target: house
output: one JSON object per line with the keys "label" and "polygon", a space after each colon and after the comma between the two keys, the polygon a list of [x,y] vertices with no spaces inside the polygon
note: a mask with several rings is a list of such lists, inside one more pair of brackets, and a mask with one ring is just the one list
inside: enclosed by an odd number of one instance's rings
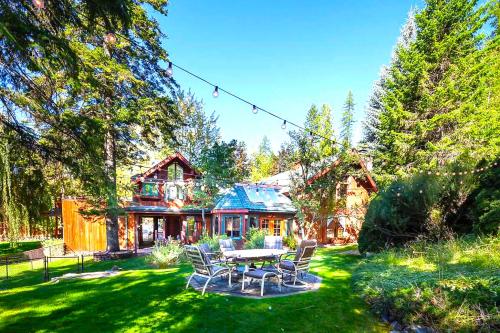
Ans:
{"label": "house", "polygon": [[[331,243],[337,241],[347,242],[357,240],[357,236],[363,222],[369,200],[371,194],[378,191],[377,187],[363,159],[355,149],[351,151],[357,162],[352,166],[361,171],[361,176],[356,177],[350,176],[346,177],[344,181],[337,184],[335,191],[335,200],[338,202],[343,201],[342,207],[337,209],[326,217],[316,227],[316,233],[315,237],[322,243]],[[296,170],[290,170],[267,178],[260,181],[260,184],[266,185],[279,184],[282,189],[282,193],[289,195],[290,188],[294,172],[299,172]],[[308,179],[308,183],[311,184],[325,177],[342,162],[337,159],[329,166],[312,175]],[[327,201],[323,206],[328,206]]]}
{"label": "house", "polygon": [[[192,190],[196,181],[202,175],[179,153],[175,153],[153,166],[145,172],[130,178],[134,188],[132,200],[124,205],[125,214],[119,218],[119,240],[121,249],[134,250],[151,245],[157,240],[170,238],[180,240],[187,243],[196,241],[201,234],[203,228],[211,230],[211,216],[210,209],[194,208],[192,204]],[[70,250],[79,251],[101,251],[106,249],[106,229],[104,217],[99,215],[89,215],[83,213],[89,206],[84,199],[64,198],[62,204],[64,231],[63,230],[65,244]]]}
{"label": "house", "polygon": [[280,187],[276,186],[245,184],[237,184],[225,191],[212,210],[213,220],[213,234],[224,234],[234,239],[238,240],[242,238],[250,228],[254,228],[265,229],[269,235],[283,236],[290,235],[293,231],[293,223],[296,210],[292,204],[291,200],[280,192]]}
{"label": "house", "polygon": [[[296,212],[289,198],[280,193],[280,186],[237,184],[223,192],[214,208],[200,208],[193,205],[193,190],[202,175],[179,153],[175,153],[153,166],[145,172],[132,177],[131,181],[134,186],[133,198],[124,206],[124,215],[119,217],[119,236],[120,248],[124,250],[135,250],[152,245],[155,241],[169,238],[188,243],[196,242],[205,230],[209,234],[225,234],[236,240],[242,240],[248,229],[252,227],[267,229],[270,235],[287,235],[293,231],[293,218]],[[64,231],[64,240],[68,249],[75,251],[104,251],[107,244],[105,218],[101,215],[86,214],[83,212],[92,208],[84,199],[65,198],[62,203]]]}

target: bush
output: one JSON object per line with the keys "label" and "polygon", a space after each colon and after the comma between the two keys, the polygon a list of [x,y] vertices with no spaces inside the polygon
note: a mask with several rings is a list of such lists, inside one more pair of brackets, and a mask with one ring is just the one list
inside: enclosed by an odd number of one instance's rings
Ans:
{"label": "bush", "polygon": [[184,250],[181,244],[177,241],[171,241],[166,243],[156,243],[152,250],[151,254],[146,257],[147,262],[160,268],[165,268],[169,266],[174,265],[178,263],[184,259]]}
{"label": "bush", "polygon": [[266,230],[262,230],[257,228],[250,228],[247,232],[246,236],[246,240],[244,246],[245,249],[260,249],[264,248],[264,241],[266,234]]}
{"label": "bush", "polygon": [[283,238],[283,242],[285,246],[292,250],[294,250],[296,249],[298,244],[296,238],[292,235],[288,235],[290,236],[286,236]]}
{"label": "bush", "polygon": [[46,239],[41,242],[45,256],[62,256],[65,254],[64,245],[64,241],[61,239]]}
{"label": "bush", "polygon": [[431,327],[439,331],[498,331],[500,327],[500,319],[498,306],[500,302],[500,240],[496,238],[473,238],[469,237],[432,244],[426,241],[408,243],[405,248],[387,250],[368,258],[357,267],[353,276],[354,286],[371,307],[374,312],[387,318],[407,325],[416,324]]}
{"label": "bush", "polygon": [[220,247],[219,240],[222,239],[227,239],[227,235],[215,235],[211,237],[207,232],[203,233],[201,237],[196,244],[208,244],[208,245],[213,253],[218,252],[220,251]]}

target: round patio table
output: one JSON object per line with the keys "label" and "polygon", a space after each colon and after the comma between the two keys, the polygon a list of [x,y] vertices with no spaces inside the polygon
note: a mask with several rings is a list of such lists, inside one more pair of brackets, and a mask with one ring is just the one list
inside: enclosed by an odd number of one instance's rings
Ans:
{"label": "round patio table", "polygon": [[250,263],[268,261],[275,260],[279,256],[283,254],[287,253],[287,251],[282,249],[249,249],[247,250],[243,250],[225,251],[223,255],[227,258],[231,258],[237,261],[245,263],[245,271],[248,271],[248,264]]}

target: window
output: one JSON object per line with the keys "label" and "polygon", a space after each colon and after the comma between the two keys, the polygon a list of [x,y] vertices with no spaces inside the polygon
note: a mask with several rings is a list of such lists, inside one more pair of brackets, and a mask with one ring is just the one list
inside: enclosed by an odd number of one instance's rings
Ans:
{"label": "window", "polygon": [[168,187],[165,193],[165,195],[167,200],[173,200],[177,199],[184,200],[185,196],[183,187],[182,187],[178,185],[172,185]]}
{"label": "window", "polygon": [[248,222],[248,229],[253,228],[258,228],[258,222],[256,217],[254,216],[250,216]]}
{"label": "window", "polygon": [[239,238],[240,236],[241,217],[239,216],[227,216],[224,218],[225,224],[225,232],[228,237],[235,238]]}
{"label": "window", "polygon": [[280,236],[281,234],[281,221],[279,220],[274,220],[274,225],[273,232],[274,230],[273,235],[276,236]]}
{"label": "window", "polygon": [[151,197],[158,196],[159,194],[158,188],[158,184],[156,183],[143,183],[141,189],[141,193],[140,191],[141,196],[147,196]]}
{"label": "window", "polygon": [[178,163],[174,163],[170,165],[169,165],[167,171],[168,169],[167,179],[170,181],[182,181],[183,179],[184,170],[183,169]]}
{"label": "window", "polygon": [[293,218],[292,220],[291,218],[287,220],[287,235],[289,236],[293,234]]}
{"label": "window", "polygon": [[269,220],[267,219],[263,219],[261,222],[261,229],[266,230],[266,232],[269,228]]}
{"label": "window", "polygon": [[219,221],[218,217],[215,217],[213,229],[213,234],[215,235],[219,235]]}
{"label": "window", "polygon": [[187,237],[189,237],[193,236],[195,229],[195,218],[192,216],[188,216],[187,219],[187,228],[186,233]]}

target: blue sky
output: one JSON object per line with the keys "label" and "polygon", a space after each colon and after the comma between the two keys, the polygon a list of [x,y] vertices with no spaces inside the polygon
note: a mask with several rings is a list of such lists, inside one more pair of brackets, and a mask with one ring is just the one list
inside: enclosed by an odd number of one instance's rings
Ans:
{"label": "blue sky", "polygon": [[[364,110],[373,82],[378,76],[381,65],[388,63],[394,45],[410,8],[423,6],[420,0],[308,1],[234,1],[170,0],[168,17],[158,17],[162,31],[168,35],[163,44],[174,62],[255,103],[292,121],[302,124],[311,104],[330,104],[333,109],[333,120],[337,127],[340,122],[343,103],[349,90],[353,92],[356,105],[355,114],[355,140],[359,139]],[[281,129],[281,122],[260,112],[254,116],[250,107],[222,93],[214,100],[209,86],[177,70],[173,75],[184,90],[191,90],[197,97],[205,102],[205,113],[215,112],[219,117],[219,124],[224,140],[236,139],[245,141],[251,152],[255,150],[263,136],[267,135],[276,151],[288,137],[287,132]]]}

